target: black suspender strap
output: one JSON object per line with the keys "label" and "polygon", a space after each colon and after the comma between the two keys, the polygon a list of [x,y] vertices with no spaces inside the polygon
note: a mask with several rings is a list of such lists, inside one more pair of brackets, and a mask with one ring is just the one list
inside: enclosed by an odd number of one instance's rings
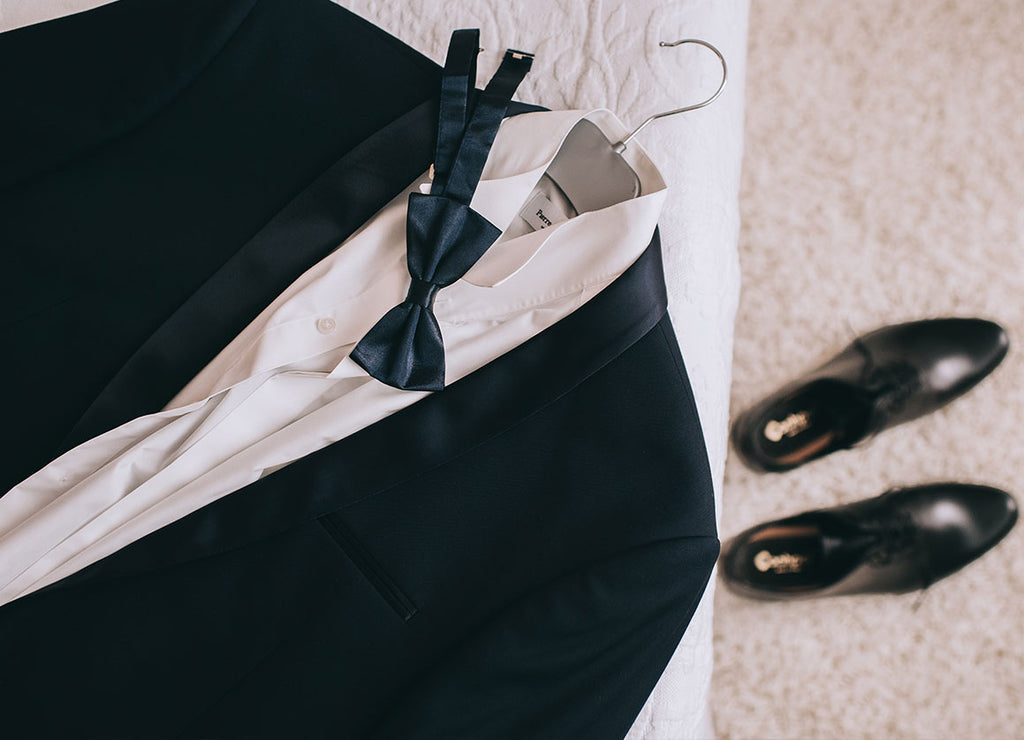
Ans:
{"label": "black suspender strap", "polygon": [[477,58],[479,50],[479,29],[461,29],[453,32],[442,76],[438,129],[434,162],[433,186],[439,193],[443,191],[468,121],[470,98],[474,90],[477,71]]}
{"label": "black suspender strap", "polygon": [[[441,168],[448,165],[447,160],[440,165],[435,159],[434,183],[430,193],[441,195],[463,203],[469,204],[484,167],[489,151],[512,96],[532,65],[532,55],[512,50],[508,50],[495,74],[486,87],[459,137],[458,147],[449,172]],[[451,144],[452,120],[444,121],[442,107],[442,118],[439,122],[438,155]],[[438,180],[439,171],[442,175],[439,187]]]}

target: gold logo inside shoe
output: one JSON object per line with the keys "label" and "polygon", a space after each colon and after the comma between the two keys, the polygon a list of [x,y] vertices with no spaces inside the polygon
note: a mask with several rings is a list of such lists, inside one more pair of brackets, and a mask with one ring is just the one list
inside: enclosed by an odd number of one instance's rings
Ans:
{"label": "gold logo inside shoe", "polygon": [[809,412],[804,411],[790,414],[784,419],[780,421],[771,420],[765,425],[764,432],[764,436],[769,440],[773,442],[777,442],[781,441],[783,437],[791,437],[807,429],[810,425],[810,416]]}
{"label": "gold logo inside shoe", "polygon": [[799,572],[808,558],[807,556],[785,553],[773,555],[766,550],[762,550],[755,555],[753,561],[755,568],[761,572],[766,572],[770,570],[775,573],[790,573]]}

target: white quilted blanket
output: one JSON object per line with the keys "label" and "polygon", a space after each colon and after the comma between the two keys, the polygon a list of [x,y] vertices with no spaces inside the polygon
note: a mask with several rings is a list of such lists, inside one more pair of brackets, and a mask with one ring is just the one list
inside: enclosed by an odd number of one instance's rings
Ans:
{"label": "white quilted blanket", "polygon": [[[739,291],[737,244],[739,226],[738,193],[742,146],[743,100],[748,0],[516,0],[335,0],[441,63],[452,28],[479,27],[485,52],[480,55],[480,85],[491,76],[507,46],[536,53],[536,62],[519,92],[520,99],[554,109],[606,107],[634,127],[650,114],[704,100],[717,86],[721,68],[712,53],[696,45],[662,49],[657,42],[697,37],[715,44],[729,63],[729,81],[724,95],[708,108],[656,122],[638,136],[669,184],[669,197],[660,221],[669,293],[669,308],[692,383],[706,437],[716,489],[720,495],[726,449],[733,326]],[[634,724],[628,738],[672,739],[710,736],[712,732],[708,707],[712,661],[712,581],[693,621],[656,688]],[[0,0],[0,32],[103,4],[103,0]]]}

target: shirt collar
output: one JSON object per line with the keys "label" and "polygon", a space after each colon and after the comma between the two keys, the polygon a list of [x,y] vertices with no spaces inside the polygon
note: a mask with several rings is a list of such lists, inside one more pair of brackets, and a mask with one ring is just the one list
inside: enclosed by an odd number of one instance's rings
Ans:
{"label": "shirt collar", "polygon": [[[642,196],[601,210],[582,214],[566,221],[511,239],[505,239],[506,232],[527,198],[556,156],[573,128],[583,119],[594,122],[609,140],[609,147],[628,133],[628,128],[606,108],[593,110],[543,111],[523,114],[503,120],[472,202],[473,208],[502,230],[502,236],[465,275],[461,281],[480,287],[496,287],[520,270],[554,234],[572,224],[570,230],[574,233],[595,221],[604,222],[609,215],[625,216],[639,210],[648,212],[655,206],[655,221],[660,210],[666,186],[660,172],[639,145],[632,143],[621,155],[638,175]],[[650,239],[655,224],[638,213],[639,223],[629,223],[645,231],[644,244]]]}

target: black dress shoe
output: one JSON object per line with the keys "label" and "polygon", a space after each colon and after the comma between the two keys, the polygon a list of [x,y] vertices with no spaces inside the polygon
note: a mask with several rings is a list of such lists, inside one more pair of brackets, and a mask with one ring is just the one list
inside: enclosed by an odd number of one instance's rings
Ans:
{"label": "black dress shoe", "polygon": [[861,442],[883,430],[934,411],[969,390],[996,367],[1008,351],[1008,338],[1003,328],[993,322],[970,318],[945,318],[911,322],[881,328],[858,339],[831,360],[753,406],[738,416],[732,427],[733,444],[746,464],[761,471],[780,472]]}
{"label": "black dress shoe", "polygon": [[1008,533],[1018,517],[1015,498],[996,488],[953,483],[941,483],[888,491],[881,496],[838,507],[811,511],[753,527],[733,538],[723,548],[721,572],[729,589],[753,598],[777,600],[864,593],[900,593],[925,588],[979,557]]}

